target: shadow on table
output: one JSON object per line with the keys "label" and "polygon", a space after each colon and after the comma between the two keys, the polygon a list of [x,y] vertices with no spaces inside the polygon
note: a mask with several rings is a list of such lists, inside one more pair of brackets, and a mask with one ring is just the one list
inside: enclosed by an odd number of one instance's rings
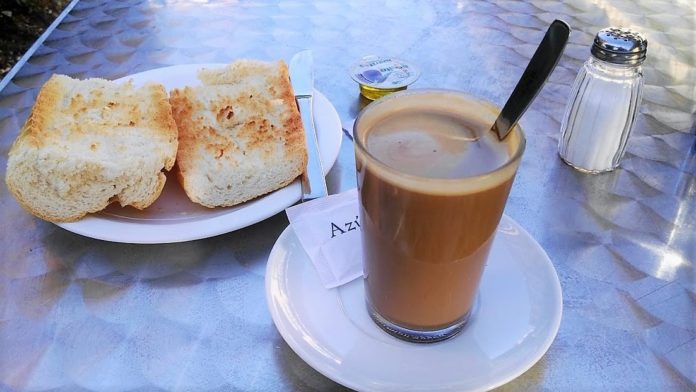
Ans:
{"label": "shadow on table", "polygon": [[345,387],[327,378],[312,368],[295,353],[279,335],[276,342],[280,349],[276,351],[277,354],[275,358],[277,362],[277,366],[284,374],[284,379],[291,380],[292,385],[291,389],[301,391],[311,390],[320,391],[351,391],[351,389]]}
{"label": "shadow on table", "polygon": [[[179,243],[150,245],[113,243],[84,237],[50,225],[44,226],[47,233],[42,238],[46,260],[50,260],[46,276],[61,276],[60,286],[65,286],[74,281],[82,287],[84,298],[98,299],[110,296],[137,283],[156,289],[175,288],[196,285],[204,281],[226,279],[248,274],[264,277],[268,251],[288,222],[283,212],[266,220],[241,230],[207,239]],[[50,284],[43,291],[54,291],[59,289]]]}

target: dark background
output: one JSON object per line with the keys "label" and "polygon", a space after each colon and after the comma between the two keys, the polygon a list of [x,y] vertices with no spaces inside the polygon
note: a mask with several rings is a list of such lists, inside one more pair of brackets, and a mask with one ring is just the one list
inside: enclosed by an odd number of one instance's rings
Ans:
{"label": "dark background", "polygon": [[0,80],[4,77],[14,65],[56,18],[70,1],[67,0],[0,0]]}

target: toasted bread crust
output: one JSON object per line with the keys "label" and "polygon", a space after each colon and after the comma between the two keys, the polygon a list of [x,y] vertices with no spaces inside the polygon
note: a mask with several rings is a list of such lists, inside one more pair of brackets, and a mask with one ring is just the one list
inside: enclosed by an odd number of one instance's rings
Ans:
{"label": "toasted bread crust", "polygon": [[207,207],[232,206],[273,191],[287,185],[304,171],[307,160],[304,131],[289,79],[287,66],[284,62],[268,63],[250,60],[240,60],[221,69],[211,70],[204,69],[199,72],[199,79],[203,82],[203,86],[174,89],[170,94],[173,115],[179,129],[179,149],[177,155],[177,178],[191,200]]}
{"label": "toasted bread crust", "polygon": [[42,219],[55,222],[68,222],[78,220],[88,213],[100,211],[113,201],[143,209],[150,205],[161,194],[166,178],[161,170],[170,170],[174,165],[177,146],[177,131],[166,91],[162,85],[150,84],[136,90],[130,83],[119,84],[101,79],[76,80],[64,75],[54,75],[43,86],[28,118],[10,150],[5,181],[9,189],[22,207]]}

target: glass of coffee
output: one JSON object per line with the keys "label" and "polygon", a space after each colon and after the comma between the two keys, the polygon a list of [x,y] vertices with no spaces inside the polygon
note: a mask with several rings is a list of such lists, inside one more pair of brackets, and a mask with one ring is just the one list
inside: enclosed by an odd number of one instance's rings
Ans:
{"label": "glass of coffee", "polygon": [[460,333],[472,313],[481,276],[514,178],[525,147],[525,137],[518,126],[501,142],[490,128],[500,111],[494,105],[459,92],[444,90],[411,90],[390,95],[368,105],[356,119],[354,130],[363,245],[366,302],[371,317],[383,330],[399,338],[414,342],[438,342]]}

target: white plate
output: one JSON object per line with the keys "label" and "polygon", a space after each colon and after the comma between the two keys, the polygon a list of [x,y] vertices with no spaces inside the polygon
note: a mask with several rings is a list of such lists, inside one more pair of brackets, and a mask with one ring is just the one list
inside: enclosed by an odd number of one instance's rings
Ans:
{"label": "white plate", "polygon": [[[178,184],[174,175],[168,175],[168,180],[162,193],[155,203],[143,211],[128,207],[124,208],[113,204],[100,213],[91,214],[77,222],[57,224],[62,228],[88,237],[110,241],[129,243],[167,243],[187,241],[214,236],[243,228],[274,215],[297,202],[301,197],[301,186],[298,180],[283,188],[264,196],[234,207],[209,209],[191,202]],[[327,173],[331,169],[339,153],[342,136],[340,119],[334,107],[324,95],[315,90],[313,110],[322,162]],[[209,68],[223,66],[223,64],[189,64],[156,69],[132,75],[118,80],[123,81],[131,79],[136,86],[152,81],[162,83],[168,90],[178,87],[199,85],[196,71],[204,66]]]}
{"label": "white plate", "polygon": [[481,283],[477,308],[465,329],[457,336],[447,341],[430,344],[418,344],[401,341],[384,332],[371,321],[364,304],[363,281],[358,279],[330,291],[322,287],[317,274],[292,229],[288,227],[280,236],[270,254],[266,274],[266,294],[272,317],[280,333],[292,349],[312,367],[329,378],[350,388],[367,391],[467,391],[492,389],[518,377],[540,359],[554,340],[560,324],[562,309],[561,287],[553,265],[544,251],[529,234],[510,218],[504,216],[499,227]]}

